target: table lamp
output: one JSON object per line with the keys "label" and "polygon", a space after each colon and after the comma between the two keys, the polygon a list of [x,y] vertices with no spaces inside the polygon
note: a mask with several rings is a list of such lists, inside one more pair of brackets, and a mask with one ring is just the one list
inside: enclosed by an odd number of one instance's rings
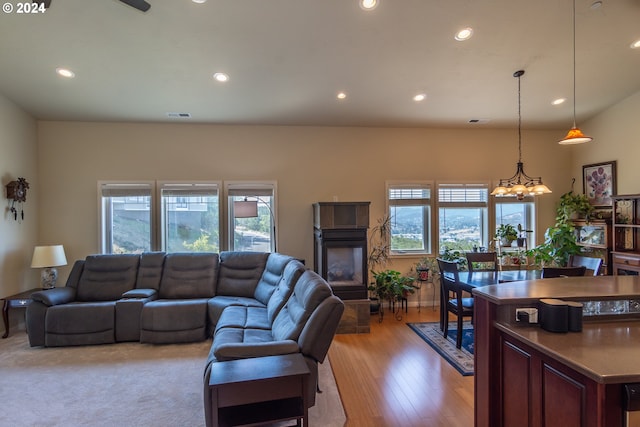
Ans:
{"label": "table lamp", "polygon": [[58,274],[56,267],[66,265],[67,263],[63,245],[53,245],[51,246],[35,246],[33,254],[31,268],[42,268],[41,277],[41,285],[43,289],[50,289],[55,287]]}

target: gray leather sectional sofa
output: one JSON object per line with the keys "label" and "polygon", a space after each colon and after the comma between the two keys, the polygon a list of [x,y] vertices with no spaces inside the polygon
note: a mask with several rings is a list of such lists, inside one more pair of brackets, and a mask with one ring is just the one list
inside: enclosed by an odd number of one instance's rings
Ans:
{"label": "gray leather sectional sofa", "polygon": [[205,413],[209,417],[209,392],[208,381],[211,364],[220,361],[300,352],[304,355],[312,375],[308,392],[310,405],[314,405],[317,380],[317,362],[323,363],[344,309],[344,304],[333,293],[325,280],[292,257],[277,253],[235,252],[207,253],[174,253],[151,252],[138,255],[92,255],[75,262],[65,286],[35,293],[26,313],[30,346],[61,346],[103,344],[130,341],[156,344],[194,342],[213,337],[211,349],[205,365],[204,385]]}

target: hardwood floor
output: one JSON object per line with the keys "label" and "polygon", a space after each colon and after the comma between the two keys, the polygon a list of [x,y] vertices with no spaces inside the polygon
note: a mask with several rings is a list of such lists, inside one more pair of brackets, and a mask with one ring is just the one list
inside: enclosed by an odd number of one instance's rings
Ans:
{"label": "hardwood floor", "polygon": [[377,314],[371,317],[371,334],[337,334],[329,351],[329,357],[347,417],[346,427],[392,426],[466,427],[473,426],[474,382],[473,376],[464,377],[458,372],[406,325],[407,322],[438,322],[439,312],[429,307],[421,309],[421,313],[414,307],[410,307],[408,314],[403,313],[403,319],[399,322],[386,310],[383,323],[378,323]]}

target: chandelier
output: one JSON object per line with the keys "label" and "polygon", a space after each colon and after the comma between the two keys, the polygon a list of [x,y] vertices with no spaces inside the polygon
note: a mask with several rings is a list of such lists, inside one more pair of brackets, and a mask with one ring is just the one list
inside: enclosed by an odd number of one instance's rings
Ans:
{"label": "chandelier", "polygon": [[519,70],[512,75],[518,79],[518,159],[516,173],[511,177],[507,179],[500,179],[498,186],[492,191],[491,195],[499,197],[507,196],[516,197],[521,200],[528,195],[540,195],[552,192],[547,186],[543,184],[541,177],[530,177],[524,171],[522,159],[521,140],[521,101],[520,78],[524,74],[524,70]]}
{"label": "chandelier", "polygon": [[593,141],[593,138],[585,135],[582,132],[576,125],[576,4],[575,0],[573,2],[573,126],[562,140],[558,141],[559,144],[564,145],[579,144]]}

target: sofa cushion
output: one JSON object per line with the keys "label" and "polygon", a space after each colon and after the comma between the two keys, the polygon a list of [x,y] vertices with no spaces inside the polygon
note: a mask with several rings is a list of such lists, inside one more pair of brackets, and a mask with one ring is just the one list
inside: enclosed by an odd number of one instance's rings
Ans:
{"label": "sofa cushion", "polygon": [[115,327],[115,301],[107,302],[74,302],[50,307],[47,311],[45,322],[45,329],[48,334],[60,334],[65,335],[93,333],[107,331],[113,331]]}
{"label": "sofa cushion", "polygon": [[299,352],[298,344],[292,340],[275,341],[270,330],[256,329],[232,328],[222,328],[216,332],[211,350],[216,361],[232,360],[241,358],[245,358],[294,353]]}
{"label": "sofa cushion", "polygon": [[172,253],[165,256],[164,268],[160,284],[159,297],[161,299],[200,298],[209,298],[215,295],[216,280],[218,269],[218,255],[215,253]]}
{"label": "sofa cushion", "polygon": [[218,295],[208,300],[208,311],[207,312],[209,323],[210,332],[214,330],[221,315],[226,308],[233,305],[249,307],[265,307],[265,305],[253,298]]}
{"label": "sofa cushion", "polygon": [[221,295],[247,297],[254,297],[255,291],[259,281],[262,275],[270,253],[254,252],[220,252],[220,270],[218,278],[218,283],[216,295]]}
{"label": "sofa cushion", "polygon": [[254,297],[266,305],[284,273],[286,265],[294,259],[290,256],[277,253],[271,253],[268,257],[264,270],[255,290]]}
{"label": "sofa cushion", "polygon": [[271,330],[271,323],[268,318],[267,313],[267,308],[261,307],[228,306],[223,312],[216,326],[216,331],[224,327],[243,328],[260,329]]}
{"label": "sofa cushion", "polygon": [[200,298],[198,299],[172,300],[160,300],[150,301],[145,304],[142,310],[141,319],[141,329],[155,331],[175,331],[188,330],[206,327],[207,298]]}
{"label": "sofa cushion", "polygon": [[163,268],[165,256],[165,252],[145,252],[140,255],[140,259],[136,283],[136,288],[147,289],[153,289],[158,290],[160,286],[160,282],[162,277]]}
{"label": "sofa cushion", "polygon": [[307,320],[311,314],[320,303],[331,296],[332,292],[330,287],[323,278],[313,271],[307,270],[302,275],[295,285],[293,292],[274,320],[272,328],[272,333],[275,340],[297,340]]}
{"label": "sofa cushion", "polygon": [[83,270],[77,285],[77,290],[76,297],[77,301],[114,301],[120,298],[123,293],[135,287],[137,272],[139,261],[139,255],[129,254],[120,254],[116,255],[93,255],[86,257]]}
{"label": "sofa cushion", "polygon": [[268,318],[272,324],[276,316],[282,308],[292,293],[295,285],[305,270],[304,265],[296,260],[291,260],[286,266],[276,286],[271,295],[267,304]]}

